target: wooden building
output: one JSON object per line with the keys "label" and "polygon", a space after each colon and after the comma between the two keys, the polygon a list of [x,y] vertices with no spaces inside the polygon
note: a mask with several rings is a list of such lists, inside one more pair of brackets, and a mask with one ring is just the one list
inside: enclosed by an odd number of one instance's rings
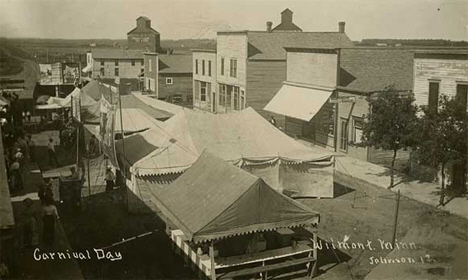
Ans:
{"label": "wooden building", "polygon": [[193,107],[199,109],[206,111],[212,112],[225,111],[225,104],[219,102],[220,100],[216,97],[217,82],[216,59],[216,51],[212,50],[192,50],[193,78]]}
{"label": "wooden building", "polygon": [[134,49],[151,52],[159,52],[161,48],[160,45],[160,33],[155,30],[151,27],[151,21],[148,17],[141,16],[136,19],[137,26],[133,29],[127,33],[127,44],[129,49]]}
{"label": "wooden building", "polygon": [[419,51],[414,53],[414,92],[417,105],[433,107],[437,108],[439,95],[446,95],[452,97],[458,96],[467,103],[468,81],[468,51],[441,50],[437,51]]}
{"label": "wooden building", "polygon": [[[217,108],[215,112],[220,113],[241,110],[247,107],[252,107],[265,117],[269,117],[271,113],[262,110],[279,89],[286,78],[286,52],[284,48],[292,44],[303,47],[328,48],[352,47],[354,45],[344,32],[344,27],[336,32],[301,32],[275,31],[271,29],[271,22],[268,22],[266,31],[240,31],[218,32],[217,37],[216,64],[216,74],[217,88],[210,94],[215,96]],[[280,126],[284,126],[284,117],[278,116],[278,122]],[[289,19],[292,23],[292,13]]]}
{"label": "wooden building", "polygon": [[[393,84],[397,91],[408,93],[412,91],[412,73],[413,69],[412,52],[407,50],[364,48],[323,49],[297,48],[287,48],[287,79],[277,94],[265,108],[266,110],[286,116],[286,132],[297,137],[304,139],[357,159],[385,165],[391,160],[391,152],[356,146],[361,140],[363,123],[369,111],[368,98],[384,90],[386,86]],[[405,164],[410,155],[406,152],[400,152],[396,164]]]}
{"label": "wooden building", "polygon": [[145,80],[143,88],[145,92],[155,95],[158,99],[191,107],[193,102],[192,97],[193,80],[192,73],[192,56],[189,54],[174,54],[170,53],[166,54],[148,53],[144,53],[145,66],[144,79]]}

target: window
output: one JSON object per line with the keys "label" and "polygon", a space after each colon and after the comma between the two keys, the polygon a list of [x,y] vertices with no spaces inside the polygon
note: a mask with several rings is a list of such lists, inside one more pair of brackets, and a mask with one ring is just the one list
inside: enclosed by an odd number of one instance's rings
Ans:
{"label": "window", "polygon": [[353,127],[353,142],[356,143],[361,143],[362,141],[363,125],[363,121],[364,120],[360,119],[353,118],[354,122]]}
{"label": "window", "polygon": [[332,107],[329,108],[325,107],[324,108],[320,113],[318,121],[318,128],[319,132],[320,132],[327,135],[332,136],[334,135],[334,121],[335,113]]}
{"label": "window", "polygon": [[105,63],[103,59],[100,63],[101,66],[104,66]]}
{"label": "window", "polygon": [[234,104],[234,110],[239,110],[239,88],[237,87],[233,87],[233,95],[234,99],[233,104],[234,102],[233,106]]}
{"label": "window", "polygon": [[172,85],[173,83],[173,78],[166,78],[166,84],[168,85]]}
{"label": "window", "polygon": [[196,59],[195,62],[195,74],[198,74],[198,59]]}
{"label": "window", "polygon": [[348,122],[346,119],[342,119],[341,122],[341,130],[340,145],[340,149],[344,151],[347,151],[348,137]]}
{"label": "window", "polygon": [[104,76],[105,72],[104,67],[101,67],[100,69],[100,73],[101,77]]}
{"label": "window", "polygon": [[153,71],[152,70],[152,59],[149,59],[149,66],[148,64],[149,68],[149,72]]}
{"label": "window", "polygon": [[209,60],[208,63],[208,76],[211,76],[211,60]]}
{"label": "window", "polygon": [[144,60],[140,60],[141,66],[144,66]]}
{"label": "window", "polygon": [[142,68],[143,69],[139,69],[141,70],[140,73],[144,73],[144,69]]}
{"label": "window", "polygon": [[245,91],[243,90],[241,90],[240,99],[240,110],[243,110],[245,107]]}
{"label": "window", "polygon": [[429,90],[428,103],[428,107],[430,111],[437,111],[438,107],[439,89],[439,82],[429,82]]}
{"label": "window", "polygon": [[457,101],[464,105],[466,112],[467,105],[468,107],[467,101],[468,103],[468,84],[457,84],[456,93],[456,97]]}
{"label": "window", "polygon": [[230,62],[230,77],[237,77],[237,60],[235,59],[231,59]]}
{"label": "window", "polygon": [[119,66],[119,61],[117,60],[115,60],[115,66]]}
{"label": "window", "polygon": [[219,105],[221,106],[225,106],[226,90],[226,86],[224,85],[219,85]]}
{"label": "window", "polygon": [[134,66],[135,66],[135,60],[133,58],[131,61],[131,65]]}
{"label": "window", "polygon": [[207,83],[205,82],[201,82],[200,91],[200,101],[206,101],[207,87]]}
{"label": "window", "polygon": [[205,75],[205,60],[202,60],[202,75]]}
{"label": "window", "polygon": [[230,108],[231,106],[231,100],[232,92],[231,94],[232,88],[231,86],[226,86],[226,90],[225,93],[226,91],[225,103],[225,107],[226,107]]}
{"label": "window", "polygon": [[117,78],[119,75],[119,68],[115,68],[114,70],[114,74]]}
{"label": "window", "polygon": [[224,67],[225,69],[224,62],[224,58],[221,58],[221,64],[220,68],[221,66],[220,73],[222,75],[224,75]]}

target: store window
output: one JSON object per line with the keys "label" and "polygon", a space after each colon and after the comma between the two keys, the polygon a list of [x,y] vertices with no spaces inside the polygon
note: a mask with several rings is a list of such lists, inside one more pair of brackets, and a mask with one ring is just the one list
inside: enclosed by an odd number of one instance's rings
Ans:
{"label": "store window", "polygon": [[206,101],[207,89],[207,83],[205,82],[201,82],[200,87],[200,101]]}
{"label": "store window", "polygon": [[226,86],[224,85],[219,85],[219,105],[221,106],[225,106],[226,90]]}
{"label": "store window", "polygon": [[353,142],[356,143],[360,143],[362,142],[363,128],[363,120],[358,118],[359,119],[354,118],[353,129]]}

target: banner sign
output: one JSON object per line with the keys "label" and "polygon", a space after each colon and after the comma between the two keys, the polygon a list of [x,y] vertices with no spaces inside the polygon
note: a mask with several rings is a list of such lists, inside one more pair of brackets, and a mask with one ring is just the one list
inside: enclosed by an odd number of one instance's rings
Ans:
{"label": "banner sign", "polygon": [[71,103],[72,117],[73,117],[77,120],[81,122],[81,101],[79,97],[79,96],[77,97],[71,97]]}
{"label": "banner sign", "polygon": [[111,104],[104,99],[101,100],[100,121],[100,134],[102,149],[104,153],[108,158],[114,167],[118,168],[118,165],[115,148],[115,129],[114,131],[115,126],[116,106]]}

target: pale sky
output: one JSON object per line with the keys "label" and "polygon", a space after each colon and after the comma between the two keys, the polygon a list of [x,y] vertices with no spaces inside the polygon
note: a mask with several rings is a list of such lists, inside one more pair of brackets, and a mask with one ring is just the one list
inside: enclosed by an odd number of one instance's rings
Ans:
{"label": "pale sky", "polygon": [[337,31],[339,21],[346,21],[346,32],[352,41],[364,38],[400,38],[407,39],[414,38],[468,40],[468,0],[0,0],[0,37],[23,37],[77,39],[99,38],[126,39],[126,33],[136,25],[135,19],[141,15],[149,17],[152,21],[152,27],[161,33],[161,39],[202,38],[214,38],[216,31],[231,30],[265,30],[266,21],[273,21],[273,27],[280,22],[280,12],[287,8],[291,9],[294,13],[293,21],[305,31]]}

